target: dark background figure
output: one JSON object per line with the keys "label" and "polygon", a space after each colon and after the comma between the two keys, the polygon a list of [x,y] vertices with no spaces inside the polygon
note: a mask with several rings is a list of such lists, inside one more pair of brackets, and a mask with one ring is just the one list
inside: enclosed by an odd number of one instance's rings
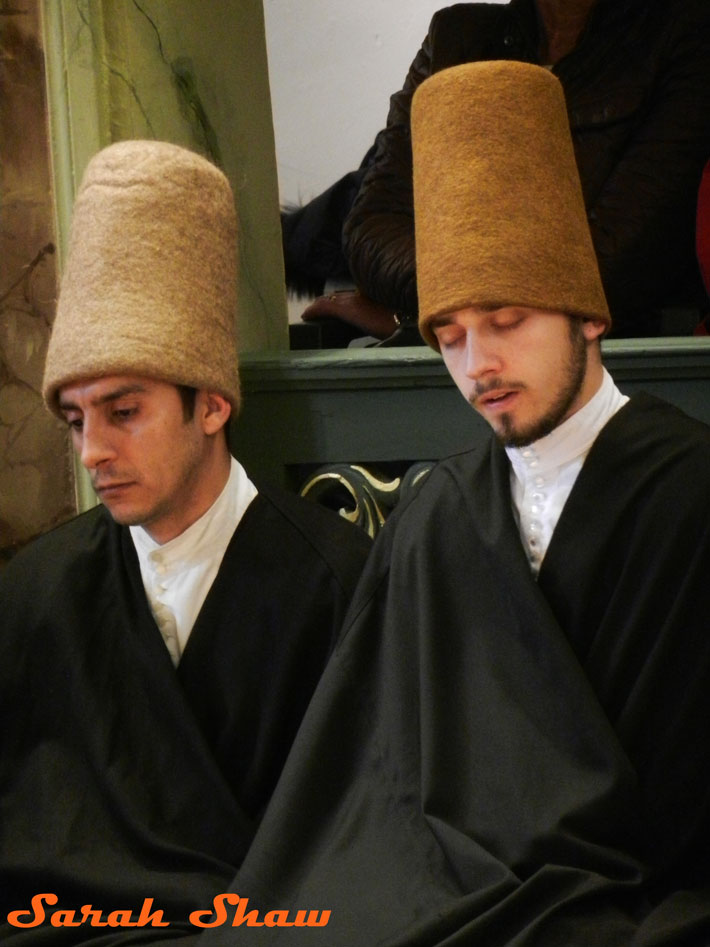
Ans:
{"label": "dark background figure", "polygon": [[705,316],[696,329],[696,335],[710,335],[710,160],[704,170],[698,196],[697,219],[697,229],[696,248],[700,269],[708,296],[705,307]]}
{"label": "dark background figure", "polygon": [[[383,340],[395,332],[397,326],[392,309],[370,299],[355,289],[342,242],[342,228],[375,153],[374,144],[367,152],[358,168],[344,175],[329,187],[304,205],[285,205],[281,214],[282,238],[286,285],[295,298],[315,298],[302,313],[303,321],[318,324],[311,327],[319,330],[316,335],[291,333],[291,346],[300,348],[321,347],[342,347],[363,333]],[[418,334],[412,341],[419,342]]]}
{"label": "dark background figure", "polygon": [[342,245],[342,227],[356,197],[366,171],[374,154],[374,146],[368,150],[358,170],[349,172],[303,206],[288,204],[282,208],[281,219],[286,283],[289,290],[299,297],[317,296],[323,294],[328,281],[350,282],[352,278]]}
{"label": "dark background figure", "polygon": [[[418,308],[415,282],[414,233],[411,181],[410,104],[414,91],[428,75],[455,64],[480,60],[513,59],[550,66],[564,88],[589,222],[617,337],[691,333],[706,300],[695,254],[695,207],[703,167],[710,154],[710,6],[702,0],[513,0],[506,4],[459,4],[437,11],[401,90],[391,97],[387,124],[356,174],[363,181],[344,226],[344,257],[338,257],[339,279],[345,263],[360,294],[407,322],[415,322]],[[336,248],[343,204],[330,202],[329,242]],[[331,314],[342,317],[337,297],[331,304]],[[310,244],[315,257],[322,248],[314,238]],[[287,235],[287,270],[292,249]]]}

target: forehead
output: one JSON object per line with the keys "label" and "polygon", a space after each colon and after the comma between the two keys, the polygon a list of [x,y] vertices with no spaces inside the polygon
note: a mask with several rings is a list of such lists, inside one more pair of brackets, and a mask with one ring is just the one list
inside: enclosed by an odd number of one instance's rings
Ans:
{"label": "forehead", "polygon": [[59,391],[58,400],[61,408],[99,404],[114,400],[131,394],[157,398],[174,396],[178,391],[172,384],[141,376],[127,375],[112,375],[79,380],[63,386]]}

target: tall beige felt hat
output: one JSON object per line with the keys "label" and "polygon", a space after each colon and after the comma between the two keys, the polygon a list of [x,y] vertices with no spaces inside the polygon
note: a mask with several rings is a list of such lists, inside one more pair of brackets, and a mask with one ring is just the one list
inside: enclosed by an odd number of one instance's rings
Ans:
{"label": "tall beige felt hat", "polygon": [[237,310],[237,225],[232,189],[224,174],[204,158],[175,144],[153,141],[122,141],[103,149],[89,162],[75,201],[68,253],[45,367],[43,394],[48,407],[57,414],[59,388],[78,380],[116,374],[138,375],[218,392],[228,398],[236,414],[240,399],[235,329]]}
{"label": "tall beige felt hat", "polygon": [[420,333],[431,346],[437,347],[430,323],[437,315],[469,307],[525,306],[611,322],[588,225],[569,127],[563,91],[558,79],[542,67],[514,61],[488,61],[462,65],[436,73],[417,88],[412,105],[412,132],[417,279]]}

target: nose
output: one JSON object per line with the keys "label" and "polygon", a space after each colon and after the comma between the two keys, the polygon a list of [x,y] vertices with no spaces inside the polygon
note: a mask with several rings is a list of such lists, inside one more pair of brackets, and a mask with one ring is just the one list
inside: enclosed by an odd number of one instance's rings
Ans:
{"label": "nose", "polygon": [[469,326],[466,333],[466,375],[473,380],[482,380],[488,375],[500,372],[502,366],[500,358],[490,338],[475,327]]}
{"label": "nose", "polygon": [[111,441],[109,433],[105,426],[98,420],[89,418],[85,415],[83,421],[79,447],[80,462],[88,470],[94,470],[102,464],[115,458],[116,453]]}

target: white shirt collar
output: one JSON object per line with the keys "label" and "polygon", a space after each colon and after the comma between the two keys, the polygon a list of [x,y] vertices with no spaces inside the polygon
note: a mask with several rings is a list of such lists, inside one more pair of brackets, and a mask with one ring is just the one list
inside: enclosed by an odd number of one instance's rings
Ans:
{"label": "white shirt collar", "polygon": [[159,550],[161,561],[166,565],[176,565],[182,560],[194,561],[210,555],[215,547],[223,544],[225,539],[228,543],[244,511],[257,491],[238,462],[232,456],[229,476],[219,496],[202,516],[176,537],[162,544],[156,542],[142,526],[129,526],[134,543],[139,554],[147,555]]}
{"label": "white shirt collar", "polygon": [[546,436],[531,444],[521,448],[505,448],[511,463],[511,493],[514,513],[521,537],[533,574],[537,575],[560,515],[593,442],[607,422],[629,399],[618,390],[608,373],[604,368],[601,386],[588,403]]}
{"label": "white shirt collar", "polygon": [[178,662],[199,612],[216,576],[228,545],[248,506],[257,494],[256,488],[236,459],[231,458],[230,473],[224,488],[210,508],[194,523],[180,534],[164,544],[157,543],[142,526],[129,527],[138,557],[143,584],[151,609],[174,663]]}
{"label": "white shirt collar", "polygon": [[629,399],[620,392],[607,370],[603,368],[602,382],[598,390],[586,404],[546,436],[523,448],[507,447],[506,452],[517,475],[524,477],[528,475],[530,465],[529,459],[533,454],[537,462],[535,468],[539,474],[560,467],[587,454],[598,434],[608,421]]}

